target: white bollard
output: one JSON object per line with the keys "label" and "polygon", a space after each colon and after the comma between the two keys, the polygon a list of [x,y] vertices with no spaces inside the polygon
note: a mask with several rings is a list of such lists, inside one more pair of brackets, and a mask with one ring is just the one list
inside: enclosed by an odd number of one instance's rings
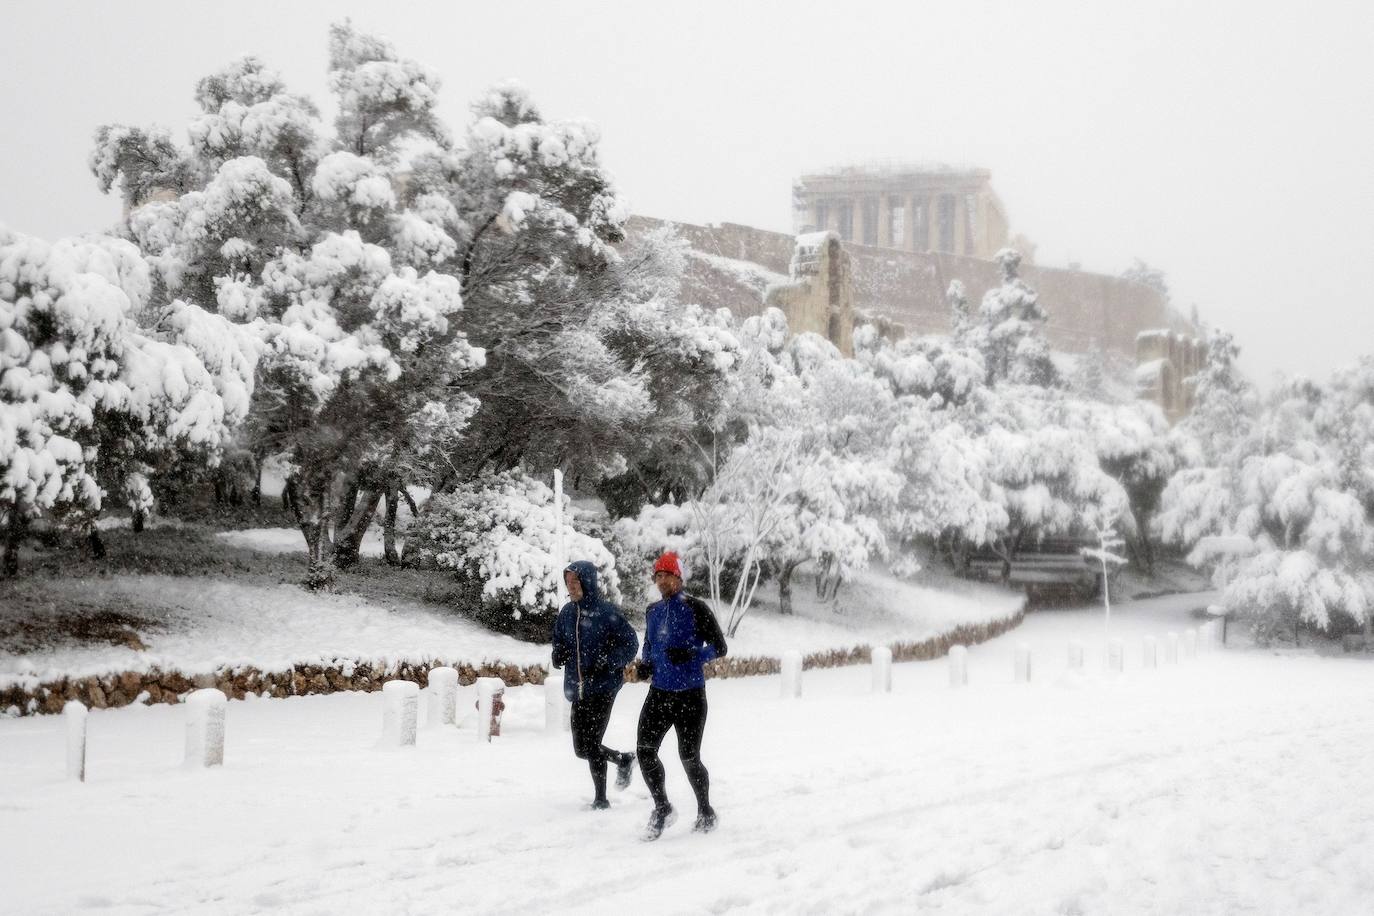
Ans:
{"label": "white bollard", "polygon": [[884,645],[872,649],[871,658],[873,691],[880,693],[890,693],[892,688],[892,650]]}
{"label": "white bollard", "polygon": [[1070,670],[1081,671],[1084,669],[1085,648],[1083,642],[1076,640],[1069,642],[1068,653],[1068,666]]}
{"label": "white bollard", "polygon": [[490,743],[492,736],[499,736],[499,717],[504,708],[504,695],[505,683],[498,677],[479,677],[476,682],[478,697],[477,705],[478,709],[477,737],[479,741]]}
{"label": "white bollard", "polygon": [[203,688],[191,692],[185,700],[186,720],[185,764],[188,769],[222,765],[224,756],[226,697],[222,691],[214,688]]}
{"label": "white bollard", "polygon": [[1198,634],[1196,629],[1190,628],[1184,633],[1184,657],[1189,658],[1195,657],[1197,653]]}
{"label": "white bollard", "polygon": [[1016,646],[1015,653],[1014,680],[1018,683],[1029,683],[1031,679],[1031,647],[1025,643],[1021,643]]}
{"label": "white bollard", "polygon": [[80,701],[72,700],[64,704],[63,713],[66,725],[67,749],[67,774],[69,778],[84,782],[86,775],[87,709]]}
{"label": "white bollard", "polygon": [[383,727],[379,747],[387,748],[416,746],[419,687],[415,682],[401,680],[390,680],[383,684]]}
{"label": "white bollard", "polygon": [[431,724],[456,725],[457,713],[458,673],[456,669],[445,666],[432,669],[428,675],[428,684],[434,703],[432,710],[436,715]]}
{"label": "white bollard", "polygon": [[781,696],[785,698],[799,698],[802,694],[802,682],[803,656],[799,650],[790,650],[783,653],[781,660]]}
{"label": "white bollard", "polygon": [[1122,641],[1118,638],[1109,639],[1107,651],[1108,670],[1115,672],[1122,672],[1124,668],[1124,653]]}
{"label": "white bollard", "polygon": [[545,731],[549,733],[571,731],[570,717],[571,707],[564,693],[564,676],[561,671],[551,670],[544,683]]}
{"label": "white bollard", "polygon": [[1144,668],[1156,668],[1158,655],[1157,650],[1157,639],[1153,636],[1145,636],[1143,642],[1143,650],[1142,655]]}
{"label": "white bollard", "polygon": [[948,653],[949,661],[949,678],[951,687],[962,687],[968,685],[967,658],[967,648],[961,645],[955,645],[950,648]]}
{"label": "white bollard", "polygon": [[1180,642],[1179,635],[1175,632],[1170,631],[1166,634],[1165,653],[1165,660],[1167,664],[1177,664],[1179,660],[1179,650]]}

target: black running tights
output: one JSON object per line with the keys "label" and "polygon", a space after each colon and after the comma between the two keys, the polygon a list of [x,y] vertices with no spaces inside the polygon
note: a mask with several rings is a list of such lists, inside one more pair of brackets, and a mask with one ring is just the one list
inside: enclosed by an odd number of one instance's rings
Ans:
{"label": "black running tights", "polygon": [[681,761],[701,812],[709,809],[709,775],[699,756],[708,709],[704,688],[681,691],[668,691],[651,687],[641,712],[638,725],[637,751],[641,772],[658,808],[666,807],[668,803],[665,785],[665,769],[657,753],[669,729],[675,727]]}
{"label": "black running tights", "polygon": [[602,695],[594,695],[572,702],[571,725],[574,750],[576,757],[587,760],[598,799],[605,798],[608,761],[619,761],[623,755],[602,744],[615,699],[615,692]]}

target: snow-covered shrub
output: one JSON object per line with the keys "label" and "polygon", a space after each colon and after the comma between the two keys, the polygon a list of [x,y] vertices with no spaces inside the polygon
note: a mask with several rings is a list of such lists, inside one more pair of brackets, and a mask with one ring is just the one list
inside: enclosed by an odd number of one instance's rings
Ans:
{"label": "snow-covered shrub", "polygon": [[619,600],[620,588],[614,557],[602,541],[578,530],[571,506],[565,498],[562,532],[564,556],[559,556],[559,530],[551,487],[516,470],[477,479],[449,492],[433,495],[410,529],[406,548],[407,560],[454,571],[464,587],[463,595],[491,624],[533,639],[546,639],[558,606],[559,584],[568,561],[586,559],[598,567],[603,594],[612,601]]}
{"label": "snow-covered shrub", "polygon": [[649,573],[657,557],[664,551],[676,552],[681,559],[685,576],[690,580],[692,576],[694,544],[690,532],[692,517],[689,507],[670,504],[644,505],[637,516],[615,520],[613,527],[614,537],[621,547],[627,565],[620,567],[624,577],[622,584],[627,602],[633,603],[656,600],[657,593],[652,588]]}

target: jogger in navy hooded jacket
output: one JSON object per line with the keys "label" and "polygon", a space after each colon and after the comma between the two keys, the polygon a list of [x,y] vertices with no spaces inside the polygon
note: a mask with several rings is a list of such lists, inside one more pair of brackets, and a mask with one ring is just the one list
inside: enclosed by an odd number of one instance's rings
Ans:
{"label": "jogger in navy hooded jacket", "polygon": [[563,572],[571,600],[560,611],[553,626],[552,661],[555,668],[567,667],[564,677],[565,695],[572,705],[571,720],[575,755],[588,762],[595,789],[592,809],[609,808],[606,792],[607,764],[613,761],[617,767],[617,788],[628,786],[635,757],[632,753],[614,751],[602,743],[616,696],[623,684],[624,669],[635,657],[638,647],[637,635],[616,606],[601,597],[594,565],[587,561],[575,561]]}
{"label": "jogger in navy hooded jacket", "polygon": [[727,654],[726,641],[708,604],[683,592],[681,564],[674,553],[664,553],[654,565],[654,580],[663,599],[649,606],[642,658],[638,665],[638,676],[653,680],[639,718],[637,748],[641,771],[656,803],[644,837],[655,840],[676,817],[665,790],[665,770],[657,753],[669,729],[676,728],[680,758],[699,807],[694,829],[705,832],[714,829],[717,819],[709,801],[709,774],[699,757],[707,711],[703,664]]}

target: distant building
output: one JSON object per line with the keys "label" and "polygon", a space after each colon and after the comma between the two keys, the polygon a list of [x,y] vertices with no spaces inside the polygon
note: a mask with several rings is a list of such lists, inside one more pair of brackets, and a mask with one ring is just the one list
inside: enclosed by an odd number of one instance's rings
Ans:
{"label": "distant building", "polygon": [[[1009,244],[1008,220],[1003,205],[990,185],[991,173],[987,169],[881,163],[846,167],[827,172],[805,175],[795,181],[793,188],[794,232],[798,234],[821,231],[834,231],[844,242],[916,252],[937,252],[991,260],[997,251]],[[1023,256],[1031,254],[1021,242]]]}

